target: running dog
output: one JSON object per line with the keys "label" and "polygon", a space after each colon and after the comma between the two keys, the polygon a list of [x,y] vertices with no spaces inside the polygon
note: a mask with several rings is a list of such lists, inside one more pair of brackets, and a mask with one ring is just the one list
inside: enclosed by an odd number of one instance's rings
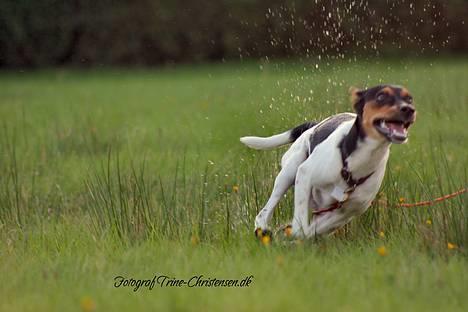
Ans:
{"label": "running dog", "polygon": [[239,139],[243,144],[255,149],[269,149],[293,142],[281,161],[281,170],[276,178],[271,196],[264,207],[255,218],[256,236],[271,235],[268,225],[272,217],[275,208],[281,198],[293,183],[295,188],[294,201],[294,216],[291,225],[286,228],[286,233],[298,238],[308,238],[331,233],[366,211],[375,197],[381,185],[385,171],[391,143],[401,144],[407,142],[409,127],[415,122],[416,114],[412,96],[406,88],[393,85],[380,85],[365,90],[351,89],[351,95],[355,113],[341,113],[330,117],[320,122],[307,122],[283,133],[264,138],[249,136]]}

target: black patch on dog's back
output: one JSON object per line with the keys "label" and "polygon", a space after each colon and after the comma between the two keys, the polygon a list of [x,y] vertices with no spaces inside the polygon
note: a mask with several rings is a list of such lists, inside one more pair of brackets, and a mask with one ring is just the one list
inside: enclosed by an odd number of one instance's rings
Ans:
{"label": "black patch on dog's back", "polygon": [[314,131],[310,137],[310,143],[309,156],[317,145],[318,145],[331,135],[337,128],[340,125],[344,122],[351,120],[355,118],[354,116],[347,113],[342,113],[333,116],[326,120],[322,122],[316,127]]}
{"label": "black patch on dog's back", "polygon": [[292,129],[290,135],[291,142],[293,142],[298,139],[301,134],[319,123],[313,121],[311,122],[307,122],[300,125]]}

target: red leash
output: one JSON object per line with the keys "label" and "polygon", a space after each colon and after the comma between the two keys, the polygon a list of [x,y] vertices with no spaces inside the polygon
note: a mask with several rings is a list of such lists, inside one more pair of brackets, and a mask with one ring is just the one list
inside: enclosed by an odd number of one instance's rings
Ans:
{"label": "red leash", "polygon": [[328,208],[322,209],[321,209],[314,211],[313,212],[314,215],[319,215],[326,212],[332,211],[341,207],[343,203],[344,202],[336,202]]}
{"label": "red leash", "polygon": [[[449,199],[467,192],[468,188],[463,188],[453,193],[439,197],[431,201],[424,201],[413,203],[400,203],[396,206],[401,207],[409,207],[426,206],[430,206],[435,204],[436,203]],[[328,208],[322,209],[317,210],[313,212],[314,215],[318,215],[331,211],[341,208],[343,202],[336,202]]]}
{"label": "red leash", "polygon": [[439,197],[431,201],[424,201],[413,203],[402,203],[398,204],[398,207],[407,207],[426,206],[430,206],[436,203],[449,199],[467,192],[468,188],[463,188],[453,193]]}

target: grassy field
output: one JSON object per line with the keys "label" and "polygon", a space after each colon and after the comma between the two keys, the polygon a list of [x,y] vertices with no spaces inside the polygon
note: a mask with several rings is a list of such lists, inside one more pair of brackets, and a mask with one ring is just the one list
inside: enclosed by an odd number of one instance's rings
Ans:
{"label": "grassy field", "polygon": [[[264,310],[369,311],[463,311],[468,306],[468,232],[467,194],[430,207],[398,208],[397,203],[431,199],[467,186],[468,61],[461,59],[407,60],[342,63],[245,63],[130,71],[118,70],[15,72],[0,72],[0,277],[0,311],[209,310],[240,311]],[[419,112],[408,145],[393,146],[384,184],[373,206],[361,217],[331,236],[308,242],[287,242],[277,239],[265,247],[253,238],[253,219],[268,197],[284,149],[262,152],[247,150],[237,139],[248,134],[269,135],[289,128],[305,120],[318,120],[333,113],[351,110],[347,91],[350,86],[370,86],[383,82],[405,84],[413,94]],[[114,287],[114,277],[151,279],[156,274],[187,280],[196,275],[221,279],[241,279],[253,275],[251,286],[242,288],[170,287],[141,288],[135,293],[131,287]],[[293,194],[290,190],[274,215],[275,228],[291,219]]]}

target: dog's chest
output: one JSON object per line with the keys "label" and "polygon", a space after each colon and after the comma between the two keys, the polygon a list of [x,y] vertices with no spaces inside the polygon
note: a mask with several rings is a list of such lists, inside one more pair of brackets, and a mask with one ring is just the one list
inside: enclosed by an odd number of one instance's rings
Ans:
{"label": "dog's chest", "polygon": [[[376,196],[382,183],[385,167],[383,167],[378,170],[366,181],[362,184],[356,187],[356,188],[346,199],[340,209],[340,212],[352,216],[362,214],[370,205]],[[311,209],[316,211],[319,210],[326,209],[333,205],[339,200],[336,199],[337,185],[330,185],[323,188],[313,188],[311,195],[312,195],[310,203]],[[339,190],[343,189],[341,184],[338,188]]]}

